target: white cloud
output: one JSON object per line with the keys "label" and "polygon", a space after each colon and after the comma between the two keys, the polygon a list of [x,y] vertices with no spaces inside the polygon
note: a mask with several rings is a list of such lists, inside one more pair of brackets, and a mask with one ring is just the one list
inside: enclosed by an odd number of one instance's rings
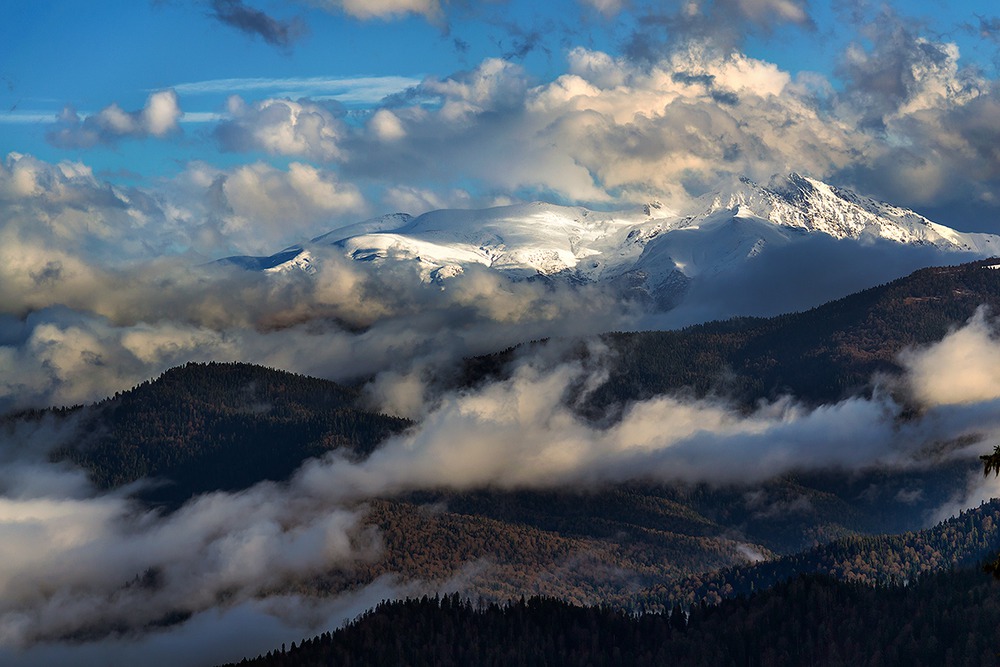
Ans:
{"label": "white cloud", "polygon": [[84,254],[113,266],[142,257],[149,257],[167,251],[170,245],[178,241],[180,231],[155,198],[137,189],[115,187],[99,180],[85,164],[67,161],[51,164],[26,155],[11,152],[0,165],[0,206],[3,212],[0,222],[0,235],[7,241],[0,250],[8,263],[22,267],[25,280],[31,271],[44,280],[46,266],[56,267],[70,255]]}
{"label": "white cloud", "polygon": [[173,91],[162,91],[150,95],[146,105],[142,110],[140,123],[145,132],[156,137],[161,137],[177,128],[177,123],[183,112],[179,109],[177,94]]}
{"label": "white cloud", "polygon": [[406,131],[402,124],[400,118],[387,109],[380,109],[374,113],[368,122],[368,126],[371,132],[380,140],[388,142],[394,141],[405,137]]}
{"label": "white cloud", "polygon": [[392,181],[396,187],[413,186],[430,178],[449,184],[460,178],[474,178],[487,191],[516,193],[522,190],[551,192],[577,203],[632,202],[654,196],[678,207],[687,194],[682,184],[692,181],[712,183],[727,173],[765,180],[773,174],[795,170],[818,175],[830,174],[854,162],[868,140],[852,127],[824,114],[806,89],[773,64],[737,55],[724,56],[693,48],[648,66],[579,48],[569,52],[569,72],[550,82],[531,86],[523,69],[503,60],[486,60],[473,70],[442,79],[429,79],[399,99],[390,112],[406,128],[388,146],[377,130],[356,138],[344,167],[346,173]]}
{"label": "white cloud", "polygon": [[230,118],[216,126],[215,135],[224,150],[241,152],[262,150],[272,154],[305,156],[320,161],[333,161],[343,157],[341,145],[346,129],[343,123],[327,108],[318,103],[277,99],[267,99],[247,105],[240,97],[231,96],[227,105]]}
{"label": "white cloud", "polygon": [[428,18],[437,18],[441,12],[439,0],[307,0],[312,4],[331,11],[338,10],[360,19],[390,19],[402,17],[409,14],[423,15]]}
{"label": "white cloud", "polygon": [[331,99],[347,104],[376,104],[391,95],[399,93],[419,84],[422,79],[403,76],[381,76],[377,77],[303,77],[281,78],[233,78],[181,83],[173,86],[173,90],[183,95],[197,95],[221,93],[227,94],[265,92],[272,97],[296,99],[302,98]]}
{"label": "white cloud", "polygon": [[[239,215],[246,216],[269,222],[285,221],[309,215],[339,213],[346,211],[357,212],[362,206],[362,198],[355,187],[337,183],[333,176],[307,164],[291,163],[286,173],[259,163],[234,170],[227,178],[223,187],[232,208]],[[295,210],[301,208],[301,213]]]}
{"label": "white cloud", "polygon": [[100,144],[113,144],[125,138],[163,137],[179,129],[178,122],[182,115],[176,92],[172,90],[152,92],[143,108],[134,112],[127,112],[114,103],[98,112],[81,119],[74,109],[66,106],[61,113],[57,123],[47,135],[50,142],[59,147],[68,148],[87,148]]}
{"label": "white cloud", "polygon": [[359,190],[353,184],[340,182],[336,175],[304,163],[292,162],[286,172],[261,163],[239,167],[220,176],[221,190],[230,213],[223,213],[222,231],[229,239],[238,240],[240,246],[252,251],[266,253],[273,252],[279,239],[295,233],[308,234],[320,220],[336,219],[346,215],[357,215],[365,209],[365,201]]}
{"label": "white cloud", "polygon": [[914,396],[921,405],[931,406],[971,404],[1000,399],[1000,346],[995,337],[994,327],[987,321],[986,309],[980,309],[972,319],[962,328],[951,332],[940,342],[926,349],[908,351],[902,358]]}

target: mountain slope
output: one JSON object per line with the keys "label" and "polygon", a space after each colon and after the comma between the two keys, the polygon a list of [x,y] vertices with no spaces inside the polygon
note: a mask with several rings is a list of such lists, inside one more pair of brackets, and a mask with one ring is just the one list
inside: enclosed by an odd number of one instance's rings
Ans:
{"label": "mountain slope", "polygon": [[928,529],[888,535],[851,536],[818,546],[806,551],[748,565],[743,565],[703,574],[655,588],[653,595],[668,606],[679,602],[686,605],[705,599],[712,602],[765,589],[803,574],[825,574],[843,581],[851,581],[873,586],[912,581],[931,572],[963,567],[973,567],[995,554],[1000,547],[1000,500],[995,499]]}
{"label": "mountain slope", "polygon": [[145,492],[149,500],[179,503],[200,492],[242,489],[265,479],[285,480],[305,459],[342,447],[359,457],[366,455],[382,440],[408,426],[409,421],[360,409],[358,391],[332,382],[246,364],[190,364],[165,372],[162,376],[82,410],[80,438],[52,455],[56,459],[67,459],[85,468],[98,486],[111,489],[149,476],[163,480],[169,485]]}
{"label": "mountain slope", "polygon": [[[592,393],[589,404],[593,415],[598,417],[610,406],[666,393],[690,391],[697,396],[718,393],[752,407],[759,399],[772,399],[788,394],[810,403],[830,402],[871,390],[876,375],[899,373],[898,355],[904,348],[937,342],[951,329],[962,326],[984,305],[994,313],[1000,312],[1000,271],[989,268],[996,260],[983,260],[957,266],[926,268],[896,280],[805,311],[768,318],[737,318],[697,325],[680,330],[609,333],[602,337],[612,353],[603,363],[609,378]],[[462,381],[469,385],[506,374],[508,362],[540,352],[547,343],[534,343],[466,361]],[[565,357],[581,358],[591,354],[582,342]]]}
{"label": "mountain slope", "polygon": [[236,257],[220,260],[252,270],[312,269],[321,253],[335,251],[353,260],[374,263],[413,262],[424,281],[445,280],[473,265],[482,265],[515,279],[543,276],[575,282],[611,282],[628,291],[649,293],[661,306],[671,306],[690,281],[703,274],[736,271],[768,250],[790,246],[818,236],[866,244],[877,242],[932,248],[943,253],[964,252],[980,256],[1000,255],[1000,236],[961,232],[936,224],[914,212],[877,201],[793,173],[763,186],[744,178],[698,198],[687,213],[679,214],[654,203],[631,211],[603,212],[538,202],[478,210],[436,210],[414,218],[404,214],[392,214],[335,230],[316,238],[304,246],[294,246],[269,257]]}
{"label": "mountain slope", "polygon": [[793,173],[785,177],[774,177],[766,187],[742,177],[730,188],[702,196],[697,204],[702,210],[693,219],[701,218],[723,210],[733,211],[737,215],[762,218],[779,226],[824,233],[839,239],[884,239],[907,244],[933,245],[946,250],[964,250],[985,254],[994,254],[1000,249],[995,235],[959,232],[933,222],[915,212],[882,202]]}
{"label": "mountain slope", "polygon": [[609,607],[576,607],[557,600],[534,598],[504,605],[475,606],[455,595],[383,603],[342,628],[238,664],[256,667],[304,667],[314,665],[502,665],[523,666],[562,665],[658,665],[715,666],[746,665],[839,667],[849,665],[900,665],[938,667],[942,665],[996,665],[996,628],[1000,620],[1000,607],[993,582],[979,572],[967,570],[937,574],[908,587],[875,588],[818,577],[803,577],[745,599],[727,600],[716,606],[695,606],[686,613],[631,615]]}

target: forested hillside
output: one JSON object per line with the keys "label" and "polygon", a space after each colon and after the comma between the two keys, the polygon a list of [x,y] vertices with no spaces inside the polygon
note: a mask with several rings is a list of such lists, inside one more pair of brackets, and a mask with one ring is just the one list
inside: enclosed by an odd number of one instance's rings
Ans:
{"label": "forested hillside", "polygon": [[86,468],[97,485],[109,489],[149,476],[169,481],[169,486],[148,492],[148,498],[178,503],[199,492],[245,488],[264,479],[279,480],[287,478],[304,460],[333,449],[343,449],[360,458],[369,454],[379,442],[409,425],[409,421],[360,409],[358,391],[332,382],[248,364],[189,364],[166,372],[162,376],[84,409],[79,439],[54,453],[56,459],[66,458]]}
{"label": "forested hillside", "polygon": [[873,586],[914,581],[930,572],[974,565],[982,562],[1000,550],[1000,500],[995,499],[929,529],[890,535],[853,536],[836,540],[802,552],[750,565],[739,566],[684,579],[669,585],[655,587],[652,598],[659,598],[666,607],[679,603],[687,605],[703,600],[717,602],[724,597],[749,594],[803,574],[825,574],[842,581],[853,581]]}
{"label": "forested hillside", "polygon": [[[565,493],[523,497],[516,494],[482,494],[475,502],[493,501],[522,511],[536,503],[552,501],[553,509],[522,514],[523,520],[493,518],[505,511],[468,513],[468,506],[459,512],[463,498],[455,497],[455,503],[417,504],[396,499],[370,502],[368,520],[379,529],[384,548],[379,557],[346,571],[323,576],[316,585],[328,592],[370,583],[387,574],[440,585],[459,580],[467,593],[494,601],[533,595],[551,596],[579,604],[611,604],[624,609],[660,611],[680,603],[710,602],[762,590],[801,574],[826,574],[845,581],[884,585],[914,580],[928,572],[973,565],[1000,551],[1000,501],[993,501],[929,529],[898,534],[861,535],[855,534],[781,557],[763,544],[738,539],[735,526],[714,524],[685,506],[654,508],[659,498],[632,490],[621,489],[589,497]],[[630,507],[636,508],[636,517],[614,515]],[[614,507],[603,513],[593,507],[603,501]],[[577,512],[565,508],[575,503],[582,507]],[[752,564],[749,557],[767,559]]]}
{"label": "forested hillside", "polygon": [[989,667],[998,663],[997,628],[1000,621],[1000,587],[976,569],[935,573],[907,586],[872,586],[819,576],[798,578],[747,598],[727,600],[718,605],[694,605],[686,615],[677,607],[673,613],[634,616],[606,607],[577,607],[558,600],[534,598],[504,605],[476,606],[455,596],[383,603],[345,627],[238,664],[259,667],[310,667],[314,665],[375,666],[528,666],[565,665],[622,666],[665,665],[705,666],[758,665],[765,667],[850,667],[869,665]]}
{"label": "forested hillside", "polygon": [[803,312],[766,319],[738,319],[707,324],[679,331],[612,334],[605,338],[617,353],[608,382],[599,389],[593,400],[599,404],[630,398],[641,398],[690,386],[698,395],[713,391],[742,398],[747,403],[786,394],[815,403],[828,402],[869,390],[876,373],[898,373],[897,356],[903,348],[939,341],[949,330],[965,323],[982,304],[1000,311],[1000,271],[982,268],[990,262],[979,262],[960,266],[928,268],[891,282]]}
{"label": "forested hillside", "polygon": [[[955,266],[923,269],[908,276],[806,311],[769,318],[740,318],[694,326],[682,330],[611,333],[602,337],[613,353],[605,364],[610,376],[590,397],[589,410],[594,417],[602,416],[607,407],[664,393],[683,391],[702,396],[711,393],[736,399],[749,407],[761,399],[772,399],[786,394],[811,403],[823,403],[870,391],[877,373],[898,373],[897,355],[906,347],[939,341],[950,329],[963,325],[982,305],[1000,313],[1000,271],[986,269],[991,260]],[[536,343],[467,361],[462,381],[473,385],[483,377],[503,376],[507,362],[522,355],[530,356],[542,344]],[[588,356],[588,348],[583,344],[570,347],[567,357]]]}

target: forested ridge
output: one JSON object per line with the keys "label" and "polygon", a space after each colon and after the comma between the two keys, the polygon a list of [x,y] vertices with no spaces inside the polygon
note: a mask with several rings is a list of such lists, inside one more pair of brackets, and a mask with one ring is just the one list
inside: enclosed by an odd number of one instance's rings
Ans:
{"label": "forested ridge", "polygon": [[178,503],[199,492],[241,489],[266,479],[285,480],[303,461],[333,449],[342,449],[359,458],[369,454],[379,442],[411,425],[407,420],[362,409],[358,391],[329,381],[243,363],[190,363],[84,409],[78,439],[53,454],[54,459],[68,459],[85,468],[98,486],[110,489],[148,476],[169,480],[169,486],[149,492],[152,499]]}
{"label": "forested ridge", "polygon": [[[609,407],[666,393],[685,392],[699,397],[715,393],[752,408],[759,400],[788,395],[812,404],[836,401],[846,397],[870,392],[877,375],[899,373],[898,355],[904,348],[934,343],[973,316],[980,305],[1000,314],[1000,271],[984,269],[996,260],[987,260],[950,267],[932,267],[809,310],[768,318],[742,317],[692,326],[680,330],[608,333],[602,337],[612,354],[601,362],[610,375],[590,397],[587,413],[599,418]],[[510,360],[529,356],[547,343],[542,340],[466,361],[462,382],[472,385],[487,377],[504,376]],[[591,355],[588,345],[567,345],[566,358],[585,358]]]}
{"label": "forested ridge", "polygon": [[532,594],[552,596],[582,604],[612,603],[624,607],[644,606],[650,596],[645,590],[658,582],[673,581],[705,569],[721,568],[741,559],[735,540],[717,535],[688,535],[636,524],[619,524],[623,530],[598,537],[568,530],[546,530],[524,523],[494,519],[488,516],[457,513],[440,506],[417,505],[399,500],[380,500],[368,502],[367,520],[378,529],[383,549],[375,559],[353,565],[349,571],[328,573],[312,583],[315,588],[331,593],[367,584],[388,574],[437,586],[460,579],[465,589],[488,600],[501,600]]}
{"label": "forested ridge", "polygon": [[739,558],[737,541],[719,537],[720,528],[705,537],[657,530],[652,521],[643,526],[621,522],[616,533],[602,538],[571,530],[547,531],[528,525],[489,519],[482,515],[465,515],[393,501],[374,502],[370,518],[382,531],[385,547],[383,557],[355,569],[351,583],[366,583],[384,574],[397,573],[425,581],[445,581],[458,575],[466,563],[481,561],[489,563],[465,577],[467,589],[494,601],[527,594],[551,595],[580,604],[612,603],[631,610],[658,610],[705,601],[716,603],[722,599],[762,590],[801,574],[826,574],[841,580],[880,585],[914,580],[930,572],[974,565],[1000,551],[1000,500],[994,500],[928,529],[897,534],[853,535],[779,558],[759,545],[750,545],[769,560],[727,567],[727,563]]}
{"label": "forested ridge", "polygon": [[824,574],[843,581],[852,581],[872,585],[883,585],[916,580],[929,572],[976,565],[1000,550],[1000,500],[994,499],[931,528],[899,534],[873,535],[856,535],[832,541],[802,552],[753,564],[726,568],[654,587],[651,598],[658,598],[668,607],[674,604],[691,604],[704,599],[715,603],[723,597],[750,594],[802,574]]}
{"label": "forested ridge", "polygon": [[1000,313],[1000,272],[982,268],[991,262],[985,261],[953,267],[933,267],[806,311],[766,319],[740,318],[672,331],[609,334],[605,339],[616,353],[608,381],[598,389],[592,401],[597,405],[689,388],[699,395],[713,392],[742,399],[746,403],[787,394],[812,403],[830,402],[870,390],[877,373],[899,373],[898,355],[904,348],[938,342],[949,330],[965,323],[981,305]]}
{"label": "forested ridge", "polygon": [[869,585],[817,575],[800,577],[746,597],[725,600],[717,605],[701,604],[663,614],[632,615],[609,607],[579,607],[554,599],[534,598],[503,604],[476,605],[455,595],[383,603],[342,628],[237,664],[257,667],[372,666],[551,666],[556,665],[631,666],[659,665],[792,667],[921,666],[995,666],[998,660],[997,629],[1000,625],[1000,586],[989,577],[974,569],[932,573],[906,585]]}

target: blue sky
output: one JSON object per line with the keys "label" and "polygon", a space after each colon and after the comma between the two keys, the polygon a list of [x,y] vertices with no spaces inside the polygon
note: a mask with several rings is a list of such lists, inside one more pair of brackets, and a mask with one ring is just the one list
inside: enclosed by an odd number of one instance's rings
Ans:
{"label": "blue sky", "polygon": [[[439,0],[161,0],[149,2],[11,2],[0,5],[0,38],[8,55],[0,63],[0,145],[52,165],[66,160],[84,165],[107,183],[139,187],[184,207],[193,170],[225,179],[244,166],[266,164],[285,174],[292,163],[309,165],[328,182],[357,193],[349,205],[292,225],[286,241],[367,215],[407,207],[414,213],[437,206],[475,206],[534,198],[612,208],[652,198],[681,202],[721,178],[796,170],[913,208],[962,229],[997,229],[999,159],[989,147],[998,132],[995,105],[1000,15],[986,0],[951,3],[936,0],[890,4],[788,0],[728,0],[680,2],[597,0],[450,2]],[[285,99],[307,104],[286,117],[315,112],[328,138],[301,136],[282,143],[273,103]],[[138,122],[151,95],[173,90],[176,113],[156,132]],[[553,96],[596,57],[614,64],[589,78],[586,103]],[[681,111],[695,108],[712,119],[695,133]],[[637,137],[644,154],[616,154],[624,135]],[[768,122],[780,126],[794,116],[796,136],[769,136]],[[374,116],[392,125],[392,137],[372,132]],[[775,87],[750,102],[764,74]],[[663,79],[688,82],[687,89],[664,92]],[[133,115],[129,126],[110,124],[114,111]],[[726,81],[719,73],[740,57],[752,66],[728,70]],[[249,112],[234,120],[231,95]],[[217,249],[246,249],[235,237]],[[679,131],[692,133],[685,141],[671,139]],[[629,111],[627,99],[647,99]],[[715,152],[713,140],[731,148]]]}

